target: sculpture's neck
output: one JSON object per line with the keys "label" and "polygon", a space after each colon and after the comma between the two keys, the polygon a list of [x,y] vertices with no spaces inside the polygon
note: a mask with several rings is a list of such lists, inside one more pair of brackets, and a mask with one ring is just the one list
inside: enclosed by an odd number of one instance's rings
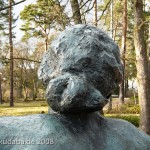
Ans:
{"label": "sculpture's neck", "polygon": [[[66,116],[70,116],[74,117],[72,116],[77,117],[84,117],[93,115],[97,115],[100,116],[100,111],[94,111],[96,112],[86,113],[82,113],[70,114],[72,113],[68,114],[64,114],[62,113],[60,114]],[[59,113],[55,111],[50,108],[49,107],[48,114],[59,114],[61,113]]]}

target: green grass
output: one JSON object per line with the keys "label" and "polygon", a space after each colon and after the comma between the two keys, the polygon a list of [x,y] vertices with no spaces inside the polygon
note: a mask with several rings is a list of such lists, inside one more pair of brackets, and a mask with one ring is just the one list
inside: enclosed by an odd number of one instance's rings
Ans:
{"label": "green grass", "polygon": [[[16,102],[14,103],[14,107],[10,107],[9,104],[10,103],[5,103],[0,105],[0,116],[20,116],[34,114],[39,114],[43,112],[46,113],[48,112],[48,106],[46,101],[29,101],[25,102]],[[106,117],[113,118],[123,119],[128,121],[132,123],[133,124],[138,127],[139,125],[139,115],[137,114],[121,114],[115,113],[117,114],[105,114]]]}
{"label": "green grass", "polygon": [[103,110],[106,112],[104,113],[115,114],[139,114],[140,113],[140,109],[139,105],[125,104],[123,105],[121,105],[114,108],[108,112],[108,110]]}
{"label": "green grass", "polygon": [[48,111],[48,107],[46,102],[44,101],[35,101],[29,102],[30,101],[26,102],[20,102],[14,103],[14,107],[10,107],[9,104],[10,103],[5,103],[0,105],[0,116],[20,116],[32,114],[38,114],[42,112],[43,110],[46,114]]}

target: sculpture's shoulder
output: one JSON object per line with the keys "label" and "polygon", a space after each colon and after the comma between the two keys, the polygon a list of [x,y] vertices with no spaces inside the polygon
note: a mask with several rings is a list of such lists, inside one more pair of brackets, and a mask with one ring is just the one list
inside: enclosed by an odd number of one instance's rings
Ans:
{"label": "sculpture's shoulder", "polygon": [[115,138],[111,141],[119,140],[116,143],[118,147],[120,145],[118,144],[123,142],[123,145],[126,145],[126,149],[139,150],[150,150],[150,137],[139,129],[132,124],[124,120],[120,119],[114,119],[109,118],[105,119],[107,123],[106,123],[109,133],[109,134],[113,135],[112,138]]}
{"label": "sculpture's shoulder", "polygon": [[[103,118],[97,114],[94,113],[86,115],[68,115],[54,114],[48,115],[44,114],[40,115],[35,115],[20,117],[0,117],[0,141],[1,139],[0,149],[7,150],[16,149],[49,150],[51,149],[56,150],[97,150],[95,149],[104,150],[127,150],[125,149],[134,150],[150,150],[150,138],[145,134],[131,124],[125,121],[117,119],[109,119]],[[11,142],[19,142],[15,144]],[[25,142],[24,143],[18,143],[20,142]]]}

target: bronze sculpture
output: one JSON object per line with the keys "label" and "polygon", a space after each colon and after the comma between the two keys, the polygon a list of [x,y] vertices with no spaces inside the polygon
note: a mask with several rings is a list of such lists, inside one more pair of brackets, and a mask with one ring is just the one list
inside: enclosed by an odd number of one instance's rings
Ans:
{"label": "bronze sculpture", "polygon": [[50,109],[50,114],[41,114],[18,117],[0,117],[0,150],[59,150],[150,150],[150,137],[135,127],[129,122],[117,119],[109,119],[99,115],[98,111],[103,108],[112,92],[117,85],[121,81],[122,73],[122,67],[119,56],[119,48],[105,33],[94,27],[86,25],[76,25],[60,34],[56,40],[51,45],[48,51],[44,54],[43,59],[38,72],[39,76],[46,84],[47,88],[46,93],[48,104],[54,111],[53,113]]}
{"label": "bronze sculpture", "polygon": [[48,103],[53,110],[62,113],[68,113],[72,114],[77,113],[92,112],[97,111],[103,108],[112,92],[121,80],[122,76],[122,65],[120,61],[119,49],[117,45],[103,32],[97,28],[91,26],[83,25],[77,25],[72,28],[66,30],[59,35],[56,40],[53,41],[49,49],[43,57],[42,62],[39,69],[39,78],[44,80],[47,85],[46,95],[47,97]]}

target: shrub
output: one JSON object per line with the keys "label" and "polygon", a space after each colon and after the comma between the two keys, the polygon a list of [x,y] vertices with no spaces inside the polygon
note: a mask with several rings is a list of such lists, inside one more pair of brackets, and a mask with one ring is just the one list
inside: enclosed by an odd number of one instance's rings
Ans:
{"label": "shrub", "polygon": [[113,115],[109,114],[111,115],[106,115],[106,117],[113,118],[122,119],[127,121],[131,123],[137,127],[139,127],[139,116],[135,115],[136,116],[130,115]]}
{"label": "shrub", "polygon": [[124,104],[124,105],[117,106],[117,107],[112,110],[111,110],[107,113],[112,114],[139,114],[140,113],[140,109],[139,105]]}

